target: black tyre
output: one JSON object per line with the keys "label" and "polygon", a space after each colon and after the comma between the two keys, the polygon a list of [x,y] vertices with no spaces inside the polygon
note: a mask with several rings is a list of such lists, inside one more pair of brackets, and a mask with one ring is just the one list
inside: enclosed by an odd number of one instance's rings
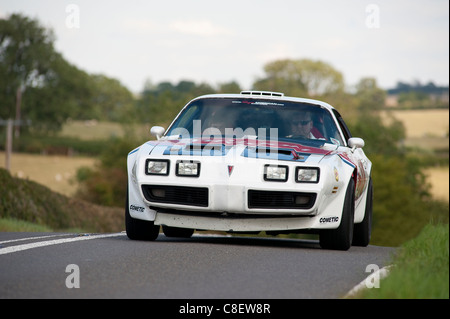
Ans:
{"label": "black tyre", "polygon": [[373,202],[373,190],[372,179],[370,178],[368,186],[366,202],[365,214],[364,218],[362,222],[354,225],[353,241],[352,245],[365,247],[369,245],[370,240],[371,236],[372,220]]}
{"label": "black tyre", "polygon": [[163,232],[167,237],[174,237],[185,238],[189,238],[193,235],[194,231],[194,229],[189,229],[173,227],[166,226],[162,226]]}
{"label": "black tyre", "polygon": [[345,197],[344,205],[342,213],[341,222],[337,229],[329,229],[321,230],[319,238],[320,246],[325,249],[342,250],[348,250],[351,246],[353,238],[354,210],[355,188],[355,183],[353,177],[349,182]]}
{"label": "black tyre", "polygon": [[151,241],[156,240],[159,234],[160,227],[156,225],[155,226],[153,221],[149,221],[136,219],[132,217],[129,212],[128,190],[127,192],[125,210],[125,220],[126,232],[129,239],[136,240],[144,240]]}

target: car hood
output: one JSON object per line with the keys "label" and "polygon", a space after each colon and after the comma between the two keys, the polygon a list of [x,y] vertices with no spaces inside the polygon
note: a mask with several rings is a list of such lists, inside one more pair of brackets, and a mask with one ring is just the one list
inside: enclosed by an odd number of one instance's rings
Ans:
{"label": "car hood", "polygon": [[[318,161],[335,150],[336,146],[331,149],[324,142],[316,140],[312,142],[310,141],[286,141],[280,140],[276,141],[266,140],[259,140],[252,138],[222,138],[218,139],[196,138],[185,139],[150,141],[146,143],[152,147],[148,155],[197,156],[221,156],[223,157],[232,155],[243,158],[255,158],[302,162],[314,159]],[[315,144],[313,146],[308,144]]]}

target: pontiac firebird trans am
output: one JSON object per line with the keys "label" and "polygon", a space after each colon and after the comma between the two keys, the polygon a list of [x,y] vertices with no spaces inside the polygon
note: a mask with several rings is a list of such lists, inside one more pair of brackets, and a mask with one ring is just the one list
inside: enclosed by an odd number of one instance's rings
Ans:
{"label": "pontiac firebird trans am", "polygon": [[190,101],[181,111],[167,130],[159,126],[152,127],[151,132],[157,138],[143,144],[129,153],[127,158],[128,186],[125,214],[126,231],[129,238],[139,240],[156,240],[161,226],[166,237],[190,237],[195,230],[212,230],[239,233],[257,233],[263,231],[272,235],[291,233],[318,233],[321,247],[327,249],[348,250],[352,245],[365,246],[369,244],[371,232],[373,189],[371,179],[371,162],[363,152],[364,140],[352,136],[340,114],[329,104],[315,100],[290,97],[285,97],[283,93],[260,91],[245,91],[238,94],[216,94],[201,96]]}

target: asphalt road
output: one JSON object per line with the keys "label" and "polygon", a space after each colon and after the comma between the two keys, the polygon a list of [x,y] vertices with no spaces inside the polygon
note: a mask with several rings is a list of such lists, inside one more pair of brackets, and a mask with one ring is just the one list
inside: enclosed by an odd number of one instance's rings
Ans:
{"label": "asphalt road", "polygon": [[87,235],[52,233],[4,233],[0,234],[0,298],[98,298],[203,299],[265,299],[340,298],[369,275],[365,268],[369,265],[386,266],[395,250],[394,248],[372,246],[366,247],[353,247],[345,252],[320,249],[318,241],[297,239],[233,237],[194,234],[191,239],[178,239],[168,238],[161,234],[155,242],[132,241],[123,233],[111,234]]}

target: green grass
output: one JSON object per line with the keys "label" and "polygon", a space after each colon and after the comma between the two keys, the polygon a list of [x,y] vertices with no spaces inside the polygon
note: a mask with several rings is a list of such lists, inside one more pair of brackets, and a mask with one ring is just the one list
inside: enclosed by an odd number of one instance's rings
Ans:
{"label": "green grass", "polygon": [[0,218],[0,231],[3,232],[49,232],[54,231],[48,227],[44,225],[41,225],[30,222],[25,221],[12,218]]}
{"label": "green grass", "polygon": [[388,276],[380,282],[380,288],[374,288],[365,290],[358,298],[373,299],[449,299],[449,224],[429,224],[423,228],[418,237],[405,243],[400,249],[398,254],[393,261],[393,266]]}

